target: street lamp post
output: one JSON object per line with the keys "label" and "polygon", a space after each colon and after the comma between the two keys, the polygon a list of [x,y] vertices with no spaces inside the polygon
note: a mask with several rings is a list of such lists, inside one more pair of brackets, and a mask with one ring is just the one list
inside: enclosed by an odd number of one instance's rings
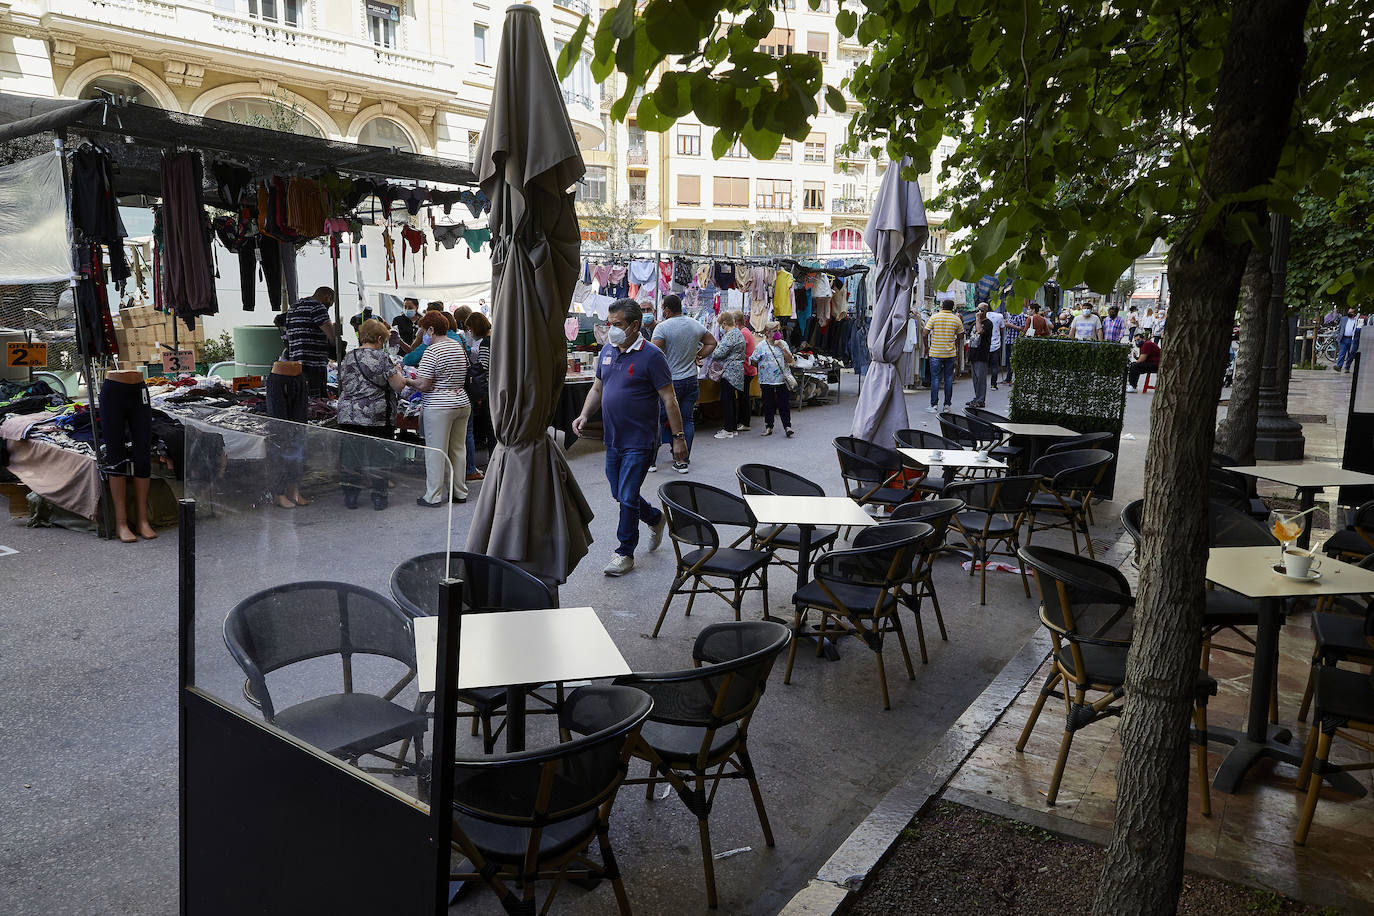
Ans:
{"label": "street lamp post", "polygon": [[1285,298],[1286,264],[1288,258],[1290,221],[1288,215],[1270,214],[1272,288],[1267,317],[1265,347],[1260,383],[1254,454],[1257,460],[1288,461],[1302,459],[1306,445],[1301,425],[1287,414],[1286,393],[1281,382],[1280,360],[1290,358]]}

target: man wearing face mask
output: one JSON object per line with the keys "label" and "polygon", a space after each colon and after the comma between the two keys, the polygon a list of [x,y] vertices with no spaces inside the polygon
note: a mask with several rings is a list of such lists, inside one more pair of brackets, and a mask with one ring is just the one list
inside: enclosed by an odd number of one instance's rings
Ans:
{"label": "man wearing face mask", "polygon": [[398,347],[402,354],[408,353],[416,346],[417,321],[419,304],[417,299],[408,297],[404,299],[402,314],[395,319],[393,327],[399,336],[400,340]]}
{"label": "man wearing face mask", "polygon": [[639,494],[658,445],[659,402],[664,406],[672,436],[673,460],[685,463],[687,450],[681,415],[667,358],[658,347],[648,346],[641,335],[642,315],[639,304],[631,299],[619,299],[608,308],[608,342],[597,357],[596,379],[579,416],[572,422],[573,432],[580,436],[592,416],[601,408],[606,454],[606,476],[619,507],[618,548],[603,572],[608,576],[621,576],[634,568],[633,554],[639,539],[639,522],[651,527],[650,551],[660,545],[665,524],[664,515]]}

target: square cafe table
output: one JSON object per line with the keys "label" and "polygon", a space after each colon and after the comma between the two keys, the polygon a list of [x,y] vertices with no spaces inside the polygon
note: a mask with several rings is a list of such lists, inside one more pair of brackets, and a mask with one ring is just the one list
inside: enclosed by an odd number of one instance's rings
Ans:
{"label": "square cafe table", "polygon": [[876,520],[848,497],[754,495],[745,495],[744,499],[759,523],[770,525],[796,525],[799,530],[799,558],[796,588],[801,589],[809,581],[809,575],[812,531],[818,526],[863,527],[879,524]]}
{"label": "square cafe table", "polygon": [[[1374,475],[1345,469],[1333,463],[1308,461],[1294,464],[1279,464],[1229,467],[1224,469],[1240,474],[1292,486],[1297,489],[1300,501],[1300,512],[1313,507],[1316,492],[1330,486],[1347,486],[1374,485]],[[1310,543],[1311,514],[1303,518],[1303,530],[1298,540],[1298,546],[1307,549]]]}
{"label": "square cafe table", "polygon": [[[543,684],[620,676],[631,670],[591,606],[520,611],[463,614],[461,621],[457,690],[499,687],[507,688],[507,751],[524,750],[526,689]],[[418,687],[421,692],[435,691],[438,617],[424,617],[413,620],[417,655]]]}
{"label": "square cafe table", "polygon": [[939,459],[934,458],[933,453],[938,450],[902,447],[897,449],[899,453],[928,468],[988,469],[1005,470],[1009,466],[1006,462],[989,456],[979,459],[977,451],[968,449],[944,449]]}
{"label": "square cafe table", "polygon": [[[1251,765],[1262,756],[1301,766],[1303,747],[1290,746],[1291,732],[1284,728],[1268,729],[1268,710],[1271,687],[1277,674],[1275,661],[1281,620],[1280,602],[1285,598],[1331,596],[1374,592],[1374,572],[1327,558],[1321,559],[1319,579],[1306,582],[1289,578],[1272,570],[1281,555],[1277,546],[1213,548],[1209,551],[1206,580],[1257,601],[1260,607],[1245,733],[1235,736],[1235,744],[1218,771],[1213,784],[1219,791],[1234,793]],[[1364,788],[1346,772],[1326,772],[1323,777],[1338,790],[1358,796],[1365,794]]]}
{"label": "square cafe table", "polygon": [[1028,452],[1025,464],[1027,468],[1043,453],[1042,441],[1050,439],[1063,439],[1077,437],[1079,432],[1054,424],[1021,423],[1006,421],[995,421],[994,425],[1015,438],[1029,439]]}

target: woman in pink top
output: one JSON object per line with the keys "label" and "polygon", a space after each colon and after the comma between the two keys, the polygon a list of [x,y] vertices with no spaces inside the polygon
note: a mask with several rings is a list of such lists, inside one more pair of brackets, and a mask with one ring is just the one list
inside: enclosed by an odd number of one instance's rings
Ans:
{"label": "woman in pink top", "polygon": [[748,430],[751,412],[750,385],[750,379],[757,376],[758,372],[757,365],[749,360],[756,347],[756,336],[750,326],[748,316],[740,309],[734,312],[737,326],[741,331],[745,339],[745,386],[741,394],[738,416],[742,418],[741,430]]}

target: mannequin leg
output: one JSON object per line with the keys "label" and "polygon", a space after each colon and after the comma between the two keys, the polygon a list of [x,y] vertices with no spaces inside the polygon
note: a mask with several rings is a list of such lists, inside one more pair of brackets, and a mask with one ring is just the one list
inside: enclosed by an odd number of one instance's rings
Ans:
{"label": "mannequin leg", "polygon": [[126,505],[127,493],[127,478],[123,476],[113,475],[108,478],[108,482],[114,511],[116,534],[123,543],[135,543],[138,539],[128,525]]}
{"label": "mannequin leg", "polygon": [[134,477],[136,520],[136,533],[145,539],[154,539],[158,536],[150,524],[148,516],[148,500],[150,488],[150,478],[144,477]]}

